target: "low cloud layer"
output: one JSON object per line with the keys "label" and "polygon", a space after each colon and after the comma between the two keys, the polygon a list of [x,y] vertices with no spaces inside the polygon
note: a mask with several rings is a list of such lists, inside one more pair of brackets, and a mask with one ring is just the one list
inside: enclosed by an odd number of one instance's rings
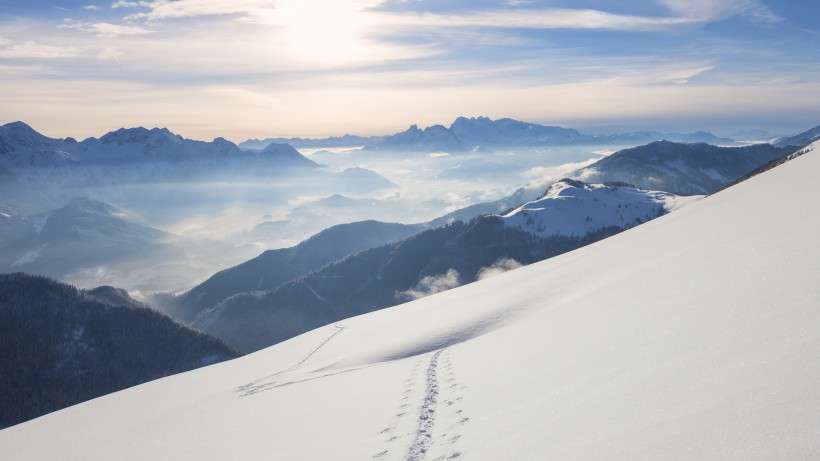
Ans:
{"label": "low cloud layer", "polygon": [[396,295],[397,299],[408,301],[418,299],[454,288],[461,285],[459,272],[454,269],[449,269],[446,273],[433,276],[428,276],[421,279],[416,286],[407,291],[401,292]]}
{"label": "low cloud layer", "polygon": [[525,266],[512,258],[503,258],[498,260],[490,266],[482,268],[477,272],[477,280],[482,280]]}

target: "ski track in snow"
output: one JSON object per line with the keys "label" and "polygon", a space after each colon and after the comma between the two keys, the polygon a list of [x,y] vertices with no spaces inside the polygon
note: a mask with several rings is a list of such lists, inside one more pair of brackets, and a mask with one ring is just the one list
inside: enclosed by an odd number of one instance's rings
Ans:
{"label": "ski track in snow", "polygon": [[342,332],[345,328],[342,324],[337,323],[333,326],[336,330],[314,349],[311,351],[297,363],[288,369],[289,370],[295,368],[304,363],[309,359],[317,352],[337,335]]}
{"label": "ski track in snow", "polygon": [[427,370],[426,379],[426,391],[419,412],[418,428],[413,441],[408,451],[406,458],[407,461],[421,461],[425,456],[433,441],[432,437],[436,416],[436,409],[438,401],[439,389],[438,376],[438,361],[440,356],[445,349],[441,349],[434,354],[431,359]]}
{"label": "ski track in snow", "polygon": [[274,377],[292,370],[303,364],[337,335],[346,328],[338,322],[332,326],[336,330],[303,357],[303,358],[293,365],[285,369],[238,387],[236,392],[241,393],[241,397],[252,395],[267,390],[322,378],[360,369],[361,367],[320,376],[297,381],[292,381],[281,383],[274,381],[267,381]]}
{"label": "ski track in snow", "polygon": [[[448,348],[443,348],[434,353],[428,363],[423,378],[425,387],[418,410],[418,418],[414,430],[406,432],[401,436],[396,433],[400,426],[407,424],[403,421],[407,414],[407,401],[414,394],[422,361],[417,362],[411,371],[411,375],[405,382],[406,386],[399,407],[399,412],[394,418],[390,426],[381,431],[379,435],[387,435],[387,443],[413,438],[405,452],[398,447],[389,447],[373,456],[373,460],[402,459],[408,461],[423,461],[436,443],[443,453],[433,461],[441,461],[458,458],[462,453],[456,449],[461,435],[458,430],[470,419],[463,416],[463,411],[460,407],[461,398],[457,393],[466,387],[458,384],[453,373]],[[438,424],[447,429],[440,434],[434,437],[434,428],[441,420],[443,415],[446,424],[449,420],[455,421],[454,425]],[[392,456],[401,453],[400,457]]]}

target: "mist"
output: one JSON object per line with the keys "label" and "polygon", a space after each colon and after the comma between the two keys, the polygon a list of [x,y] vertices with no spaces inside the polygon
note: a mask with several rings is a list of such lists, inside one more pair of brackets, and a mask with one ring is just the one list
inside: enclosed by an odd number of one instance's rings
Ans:
{"label": "mist", "polygon": [[[306,149],[300,153],[319,165],[315,168],[258,169],[235,166],[222,170],[209,170],[204,174],[154,163],[135,171],[127,165],[73,165],[66,176],[45,178],[49,186],[35,195],[25,184],[3,186],[12,190],[5,200],[26,204],[1,217],[13,237],[3,238],[7,256],[0,261],[4,272],[20,270],[49,275],[86,288],[113,283],[136,294],[156,292],[180,293],[207,279],[212,274],[252,258],[266,250],[290,247],[333,225],[366,220],[412,224],[425,223],[468,206],[503,199],[525,186],[535,197],[552,182],[571,171],[601,158],[600,146],[560,148],[514,149],[453,154],[372,152],[355,149]],[[78,228],[110,227],[110,240],[132,239],[134,232],[142,236],[133,246],[112,245],[90,255],[78,253],[80,248],[92,248],[94,243],[76,236]],[[79,196],[117,209],[92,216],[70,214],[68,205]],[[51,222],[51,233],[42,233],[42,222]],[[61,223],[49,218],[58,212],[66,216]],[[152,238],[152,232],[162,233],[162,237]],[[94,220],[105,219],[104,226]]]}

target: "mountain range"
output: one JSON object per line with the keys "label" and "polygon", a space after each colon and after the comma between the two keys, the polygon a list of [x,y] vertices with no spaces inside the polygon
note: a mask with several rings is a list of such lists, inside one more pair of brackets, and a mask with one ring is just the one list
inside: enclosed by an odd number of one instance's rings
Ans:
{"label": "mountain range", "polygon": [[[478,280],[480,270],[508,260],[518,265],[529,264],[571,250],[655,218],[697,197],[684,198],[674,193],[682,187],[687,194],[715,192],[771,160],[785,155],[791,151],[766,145],[726,148],[702,144],[658,142],[641,147],[619,151],[569,176],[600,179],[602,183],[590,184],[567,178],[551,186],[540,197],[521,206],[527,193],[521,190],[508,199],[473,207],[415,228],[404,228],[409,234],[429,230],[384,247],[376,223],[361,223],[355,235],[360,237],[374,235],[354,251],[328,253],[314,265],[293,266],[273,254],[300,254],[297,248],[273,252],[219,274],[179,298],[158,298],[156,304],[172,315],[245,351],[257,350],[319,326],[351,316],[405,302],[409,298],[400,294],[425,292],[424,283],[448,288]],[[627,182],[640,179],[643,171],[658,189],[637,189]],[[323,241],[328,238],[319,234],[313,241]],[[265,273],[275,273],[280,276],[266,279]],[[502,215],[475,219],[482,214]]]}
{"label": "mountain range", "polygon": [[[429,223],[416,225],[386,224],[373,221],[336,226],[293,248],[265,252],[254,260],[222,272],[179,298],[160,298],[171,313],[199,329],[230,343],[232,347],[171,322],[168,318],[128,316],[150,308],[131,299],[126,291],[109,287],[83,291],[46,279],[18,273],[0,278],[5,319],[2,323],[15,330],[4,333],[16,345],[20,335],[37,336],[19,323],[39,318],[43,348],[5,364],[6,389],[39,388],[33,398],[17,397],[5,406],[2,427],[93,397],[159,377],[238,356],[236,349],[255,351],[331,323],[446,291],[567,252],[656,218],[687,203],[702,201],[700,196],[683,197],[674,193],[712,193],[815,150],[815,144],[796,151],[792,146],[817,138],[808,132],[775,146],[763,145],[734,148],[662,142],[620,151],[569,176],[602,181],[592,184],[568,178],[551,185],[541,197],[500,214],[437,227]],[[140,223],[136,217],[105,203],[89,199],[73,199],[63,208],[32,216],[23,216],[11,205],[0,206],[0,229],[15,268],[31,269],[37,263],[60,264],[85,258],[102,260],[148,252],[180,238]],[[147,367],[131,341],[167,344],[182,356],[151,350],[156,367]],[[295,369],[347,327],[338,322],[326,340],[281,374]],[[626,181],[645,176],[658,187],[656,191],[637,189]],[[296,152],[290,146],[272,145],[264,150],[275,155]],[[7,137],[18,145],[36,145],[37,138]],[[115,345],[99,332],[116,335],[122,344]],[[350,172],[363,180],[372,177],[367,170]],[[484,327],[469,326],[466,341]],[[131,145],[132,139],[120,132],[121,145]],[[156,335],[153,339],[140,329],[144,323]],[[208,348],[213,353],[203,357],[196,345]],[[110,357],[124,366],[112,372]],[[24,363],[41,363],[46,368],[31,368]],[[68,391],[48,379],[71,385]],[[245,388],[252,395],[260,389],[254,385]],[[125,333],[123,323],[136,328]],[[26,315],[26,308],[43,309]],[[435,345],[441,334],[428,339]],[[408,450],[420,450],[413,441]],[[66,253],[53,253],[61,245]],[[101,343],[114,352],[101,351]],[[424,353],[413,348],[412,356]],[[15,375],[21,368],[29,374]]]}
{"label": "mountain range", "polygon": [[[664,202],[676,199],[670,194],[650,193],[622,187],[559,183],[566,186],[560,193],[550,193],[537,203],[538,209],[528,204],[504,217],[486,216],[464,223],[460,221],[420,233],[399,242],[355,253],[267,291],[256,291],[237,294],[200,313],[191,325],[242,350],[254,351],[285,340],[314,328],[347,318],[398,304],[476,281],[486,274],[501,272],[555,256],[612,235],[665,213]],[[573,203],[544,205],[548,201]],[[551,224],[549,231],[543,223]]]}
{"label": "mountain range", "polygon": [[55,139],[44,136],[21,121],[0,126],[0,189],[3,203],[12,203],[30,211],[39,211],[79,195],[87,195],[102,187],[121,187],[134,184],[183,183],[197,181],[211,181],[240,176],[247,179],[279,177],[298,171],[308,173],[316,171],[319,166],[288,145],[272,144],[259,152],[247,151],[222,138],[207,142],[186,139],[163,128],[142,128],[118,129],[99,138],[89,138],[79,142],[72,138]]}
{"label": "mountain range", "polygon": [[319,233],[293,247],[281,249],[267,250],[254,259],[216,273],[207,280],[177,297],[157,295],[152,299],[169,314],[183,322],[190,322],[203,311],[238,293],[271,290],[290,280],[298,278],[346,256],[370,248],[402,240],[421,231],[424,226],[365,221],[334,226]]}
{"label": "mountain range", "polygon": [[383,140],[385,136],[361,136],[346,134],[342,136],[333,136],[325,138],[283,138],[283,137],[259,139],[249,139],[238,144],[240,148],[248,150],[262,150],[271,143],[288,144],[297,148],[319,148],[360,147],[375,144]]}
{"label": "mountain range", "polygon": [[[403,226],[398,229],[410,236],[399,240],[394,232],[389,235],[398,242],[381,246],[384,228],[394,229],[398,226],[372,222],[338,226],[320,234],[292,249],[269,251],[248,262],[222,272],[178,298],[156,301],[170,314],[183,321],[192,321],[191,325],[242,350],[257,350],[322,325],[475,281],[484,275],[539,261],[593,242],[664,214],[683,199],[668,193],[642,191],[622,185],[591,185],[565,179],[552,186],[545,196],[502,217],[486,216],[465,223],[460,221],[421,232],[418,227]],[[327,250],[340,232],[357,241],[356,251],[338,251],[352,248],[348,240],[345,245],[333,244],[334,254]]]}
{"label": "mountain range", "polygon": [[[660,140],[666,140],[689,143],[694,142],[735,145],[734,139],[720,138],[710,133],[701,131],[687,134],[642,131],[627,133],[616,133],[605,135],[586,135],[575,130],[554,126],[547,126],[505,118],[495,120],[485,117],[459,117],[448,127],[439,124],[424,128],[413,125],[405,131],[388,136],[371,138],[351,137],[349,147],[363,146],[362,151],[411,152],[419,153],[442,152],[455,153],[480,152],[495,149],[515,149],[554,146],[607,144],[614,145],[635,145]],[[244,148],[260,149],[268,142],[291,142],[285,139],[271,139],[263,141],[249,140],[239,144]],[[345,138],[330,138],[339,141]],[[320,144],[325,140],[315,140]]]}
{"label": "mountain range", "polygon": [[820,406],[820,316],[817,286],[820,243],[815,237],[820,203],[820,159],[815,150],[677,211],[582,249],[403,305],[332,323],[246,357],[156,381],[0,431],[0,458],[87,460],[182,458],[194,459],[259,458],[304,459],[563,459],[804,459],[814,457],[820,423],[814,410]]}
{"label": "mountain range", "polygon": [[[98,277],[101,270],[123,279],[123,274],[130,273],[135,278],[127,287],[150,291],[157,284],[145,278],[152,269],[158,278],[174,278],[175,266],[190,263],[190,255],[213,254],[218,243],[201,244],[141,223],[137,217],[101,201],[90,198],[68,200],[68,205],[33,214],[23,213],[11,206],[0,215],[0,267],[7,271],[22,270],[56,277],[76,283],[87,283],[90,277],[98,283],[108,283]],[[89,184],[102,181],[75,174],[81,170],[95,177],[102,175],[107,182],[115,183],[132,174],[131,163],[141,165],[135,169],[151,177],[152,159],[168,163],[166,177],[197,177],[196,168],[213,169],[213,163],[234,156],[249,165],[267,157],[270,163],[302,165],[297,169],[315,171],[315,165],[286,144],[271,144],[259,153],[249,153],[219,138],[212,143],[187,140],[164,129],[123,129],[79,142],[46,138],[20,122],[0,126],[3,165],[9,166],[8,172],[30,171],[30,175],[16,174],[15,178],[39,191],[35,194],[24,194],[24,200],[43,194],[42,189],[53,189],[56,195],[67,193],[59,183]],[[788,149],[759,145],[736,148],[717,147],[704,144],[681,144],[666,141],[620,151],[569,176],[590,183],[624,182],[646,189],[686,194],[702,194],[716,191],[764,163],[788,153]],[[554,132],[507,119],[496,121],[484,118],[468,119],[461,117],[447,131],[462,137],[475,136],[478,142],[493,143],[511,133],[517,133],[518,139],[544,139]],[[458,220],[467,221],[483,214],[503,214],[543,194],[544,189],[521,189],[511,196],[493,202],[474,205],[416,227],[417,231]],[[331,176],[324,175],[320,182],[342,190],[349,182],[375,191],[396,186],[375,172],[361,168],[349,168]],[[306,203],[290,212],[298,220],[323,222],[323,216],[315,217]],[[230,295],[253,289],[246,287],[238,291],[216,295],[220,299],[197,308],[194,312],[210,308]],[[157,258],[156,263],[142,269],[143,273],[128,262],[143,261],[149,256]],[[320,268],[308,265],[301,271],[289,272],[289,277],[276,283],[282,283]],[[335,200],[354,200],[335,193],[320,202],[326,209]],[[355,251],[332,253],[322,262],[331,262]],[[187,280],[180,279],[172,285],[174,289],[180,289]],[[376,246],[390,242],[362,239]],[[109,165],[120,173],[108,174],[105,165]],[[51,177],[60,177],[44,185],[37,183]],[[195,315],[178,317],[188,323]],[[277,286],[269,284],[260,289],[272,289]],[[263,168],[252,174],[261,174],[267,171]],[[208,274],[190,274],[202,278]]]}

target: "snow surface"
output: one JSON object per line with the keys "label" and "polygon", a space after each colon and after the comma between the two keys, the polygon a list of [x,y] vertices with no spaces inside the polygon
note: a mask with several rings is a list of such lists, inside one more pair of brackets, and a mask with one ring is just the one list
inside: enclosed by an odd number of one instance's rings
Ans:
{"label": "snow surface", "polygon": [[501,217],[506,226],[519,228],[534,235],[544,238],[557,235],[583,237],[592,232],[609,227],[629,228],[655,218],[666,212],[703,197],[704,196],[691,196],[685,197],[665,192],[655,191],[646,191],[628,187],[599,184],[588,184],[564,180],[551,185],[544,196],[534,201],[527,203]]}
{"label": "snow surface", "polygon": [[246,357],[145,384],[79,405],[0,431],[0,460],[59,459],[94,460],[127,459],[441,460],[741,459],[745,460],[816,459],[820,454],[820,284],[820,243],[815,234],[820,225],[820,157],[811,153],[654,221],[581,249],[463,287],[324,327]]}

